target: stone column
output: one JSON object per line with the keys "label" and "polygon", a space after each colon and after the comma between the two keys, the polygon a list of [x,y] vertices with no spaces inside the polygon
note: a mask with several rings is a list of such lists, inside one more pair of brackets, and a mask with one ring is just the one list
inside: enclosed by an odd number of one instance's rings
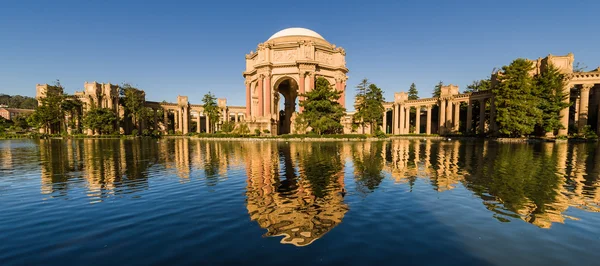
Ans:
{"label": "stone column", "polygon": [[[561,124],[563,128],[558,130],[558,135],[562,135],[565,136],[568,134],[569,118],[569,107],[566,107],[560,111],[561,120]],[[571,103],[570,102],[570,96],[569,98],[570,92],[570,86],[568,86],[563,89],[563,93],[568,96],[562,101],[566,103],[567,104]]]}
{"label": "stone column", "polygon": [[453,118],[452,111],[453,103],[451,100],[447,100],[446,115],[445,132],[448,133],[452,130],[452,122]]}
{"label": "stone column", "polygon": [[438,134],[443,134],[446,122],[446,100],[442,99],[441,98],[439,105],[439,114],[438,119],[439,117],[439,123]]}
{"label": "stone column", "polygon": [[467,116],[466,127],[466,131],[467,133],[471,133],[472,125],[472,101],[470,98],[467,103]]}
{"label": "stone column", "polygon": [[399,127],[398,125],[399,131],[398,129],[399,134],[405,134],[404,130],[405,120],[404,121],[405,117],[404,110],[405,112],[404,106],[399,106]]}
{"label": "stone column", "polygon": [[479,125],[479,134],[484,134],[485,132],[485,103],[486,99],[480,99],[480,106]]}
{"label": "stone column", "polygon": [[211,129],[210,131],[210,126],[209,117],[206,113],[205,115],[205,119],[206,133],[210,133]]}
{"label": "stone column", "polygon": [[315,80],[314,73],[310,73],[309,76],[309,86],[311,92],[314,88],[315,84]]}
{"label": "stone column", "polygon": [[183,109],[183,132],[181,133],[186,134],[190,133],[189,132],[189,116],[188,109],[189,108],[185,107]]}
{"label": "stone column", "polygon": [[[304,94],[305,92],[305,75],[304,73],[300,73],[299,78],[299,94]],[[299,102],[305,101],[304,100],[304,96],[299,96]],[[301,105],[299,108],[299,113],[302,113],[304,108]],[[276,115],[278,115],[277,113]]]}
{"label": "stone column", "polygon": [[420,134],[420,120],[421,106],[416,106],[416,110],[415,125],[415,129],[414,133],[416,134]]}
{"label": "stone column", "polygon": [[236,124],[240,122],[239,121],[238,112],[235,112],[235,122]]}
{"label": "stone column", "polygon": [[588,120],[589,96],[590,90],[593,86],[593,84],[583,84],[580,92],[580,99],[578,129],[579,133],[583,133],[583,129],[587,124]]}
{"label": "stone column", "polygon": [[383,128],[383,132],[387,134],[387,121],[386,117],[387,115],[387,111],[384,107],[383,117],[383,121],[382,126]]}
{"label": "stone column", "polygon": [[175,114],[176,114],[177,125],[176,130],[177,131],[181,133],[182,132],[181,117],[181,111],[179,107],[178,109]]}
{"label": "stone column", "polygon": [[252,97],[250,87],[250,82],[246,82],[246,117],[248,117],[250,116],[251,100]]}
{"label": "stone column", "polygon": [[570,121],[570,123],[572,123],[576,125],[578,125],[580,109],[580,101],[581,97],[579,96],[575,99],[574,106],[575,104],[574,112],[574,120],[576,121]]}
{"label": "stone column", "polygon": [[405,134],[410,134],[410,107],[406,106],[404,112],[405,110],[405,125],[404,130]]}
{"label": "stone column", "polygon": [[200,112],[197,112],[196,122],[197,126],[196,134],[197,133],[201,133],[201,121]]}
{"label": "stone column", "polygon": [[167,134],[168,132],[168,111],[167,109],[163,109],[163,133]]}
{"label": "stone column", "polygon": [[453,129],[456,133],[457,132],[459,131],[460,119],[460,106],[461,102],[458,101],[454,103],[454,114]]}
{"label": "stone column", "polygon": [[258,80],[257,90],[258,92],[258,109],[257,116],[262,117],[264,114],[264,91],[263,80],[263,76],[261,75]]}
{"label": "stone column", "polygon": [[[267,75],[266,77],[265,75],[265,99],[266,103],[265,108],[265,113],[269,118],[269,120],[272,116],[272,99],[271,80],[271,75]],[[228,121],[229,121],[228,117],[227,120]]]}
{"label": "stone column", "polygon": [[393,104],[392,117],[392,134],[398,134],[397,128],[398,126],[398,115],[397,104],[395,103]]}
{"label": "stone column", "polygon": [[428,104],[427,109],[426,127],[426,134],[430,135],[431,133],[431,126],[432,120],[431,122],[432,112],[432,106]]}

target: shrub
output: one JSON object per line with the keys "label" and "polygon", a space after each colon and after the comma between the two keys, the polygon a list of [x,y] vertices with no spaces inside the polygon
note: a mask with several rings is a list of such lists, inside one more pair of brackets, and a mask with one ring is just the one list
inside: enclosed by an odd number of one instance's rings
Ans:
{"label": "shrub", "polygon": [[234,131],[235,129],[235,123],[230,121],[225,121],[221,126],[221,131],[224,133],[230,133]]}
{"label": "shrub", "polygon": [[255,135],[260,136],[261,134],[261,133],[260,129],[256,128],[258,129],[255,129]]}
{"label": "shrub", "polygon": [[270,134],[270,130],[266,129],[265,130],[264,128],[263,133],[268,134]]}
{"label": "shrub", "polygon": [[375,133],[375,137],[380,138],[386,138],[387,136],[383,131],[379,130],[378,129]]}

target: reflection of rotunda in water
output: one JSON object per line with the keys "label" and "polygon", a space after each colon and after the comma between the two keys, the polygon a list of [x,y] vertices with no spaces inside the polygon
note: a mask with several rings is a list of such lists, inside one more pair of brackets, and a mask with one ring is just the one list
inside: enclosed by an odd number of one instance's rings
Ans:
{"label": "reflection of rotunda in water", "polygon": [[[265,143],[248,145],[246,158],[247,162],[247,207],[251,220],[256,221],[262,228],[267,229],[265,236],[283,236],[281,243],[299,246],[306,246],[318,239],[342,222],[343,217],[348,210],[347,206],[343,201],[343,190],[344,186],[341,160],[338,153],[329,154],[330,160],[332,156],[338,156],[326,164],[340,170],[335,173],[324,171],[322,176],[307,176],[313,172],[305,170],[307,163],[301,158],[314,155],[310,152],[316,148],[301,143],[283,144],[272,143]],[[313,178],[319,178],[316,183]],[[295,166],[299,169],[298,173]]]}

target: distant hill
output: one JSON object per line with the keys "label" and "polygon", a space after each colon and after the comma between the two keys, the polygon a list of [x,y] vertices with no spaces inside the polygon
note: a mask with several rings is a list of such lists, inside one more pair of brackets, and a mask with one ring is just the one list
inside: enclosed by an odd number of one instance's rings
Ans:
{"label": "distant hill", "polygon": [[32,109],[35,109],[38,105],[38,103],[36,99],[32,97],[27,96],[15,95],[13,96],[4,94],[0,94],[0,105],[7,105],[9,109],[10,108]]}

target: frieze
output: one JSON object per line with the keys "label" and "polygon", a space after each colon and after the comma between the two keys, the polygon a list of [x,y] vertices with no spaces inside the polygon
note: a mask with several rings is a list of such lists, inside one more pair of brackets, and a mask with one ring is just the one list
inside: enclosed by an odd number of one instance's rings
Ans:
{"label": "frieze", "polygon": [[333,58],[332,54],[327,53],[322,51],[316,51],[315,56],[315,58],[317,61],[332,65],[333,63]]}
{"label": "frieze", "polygon": [[274,51],[273,52],[273,62],[285,62],[294,61],[296,58],[296,50],[282,50],[276,51],[278,50]]}

